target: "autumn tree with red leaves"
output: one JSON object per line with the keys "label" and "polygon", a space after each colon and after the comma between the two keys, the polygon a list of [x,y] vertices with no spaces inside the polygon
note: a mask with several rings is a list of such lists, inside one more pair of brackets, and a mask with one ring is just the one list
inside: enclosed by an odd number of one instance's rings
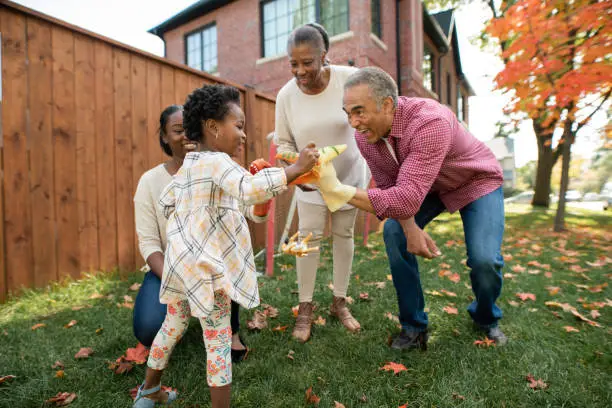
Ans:
{"label": "autumn tree with red leaves", "polygon": [[[533,119],[538,145],[538,167],[534,203],[548,205],[552,167],[557,157],[562,156],[562,174],[559,205],[554,230],[562,230],[564,226],[565,192],[567,188],[571,147],[579,130],[589,123],[595,113],[605,106],[612,92],[612,6],[608,0],[518,0],[506,9],[503,16],[492,20],[486,29],[489,34],[504,44],[502,58],[506,61],[505,68],[495,77],[497,87],[510,93],[512,98],[507,107],[508,112]],[[553,131],[558,128],[562,130],[557,146],[553,146]]]}

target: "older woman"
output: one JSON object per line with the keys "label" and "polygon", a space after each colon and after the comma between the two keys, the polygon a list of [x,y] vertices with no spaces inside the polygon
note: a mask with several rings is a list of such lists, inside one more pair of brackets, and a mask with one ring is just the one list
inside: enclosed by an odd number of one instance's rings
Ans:
{"label": "older woman", "polygon": [[[143,173],[134,196],[136,228],[141,255],[146,262],[147,271],[135,302],[133,318],[133,327],[136,338],[146,347],[150,347],[166,316],[166,305],[160,303],[159,296],[164,260],[164,252],[166,245],[166,220],[158,203],[161,192],[171,181],[173,176],[179,169],[187,152],[196,150],[198,146],[192,141],[186,138],[183,128],[183,107],[179,105],[170,105],[160,115],[159,142],[162,149],[171,159]],[[246,355],[247,349],[239,335],[239,305],[232,302],[231,314],[232,340],[232,360],[237,363]],[[266,220],[266,205],[261,205],[245,209],[246,215],[257,223]],[[241,153],[237,150],[236,157]]]}
{"label": "older woman", "polygon": [[[347,150],[333,162],[339,179],[345,184],[355,186],[365,186],[367,168],[355,142],[353,130],[348,123],[346,114],[342,109],[343,86],[346,79],[356,68],[329,64],[327,57],[329,38],[324,28],[317,24],[308,24],[294,30],[289,37],[287,49],[293,77],[280,91],[277,97],[275,139],[279,152],[297,152],[312,141],[318,146],[348,144]],[[359,323],[351,314],[346,305],[346,297],[354,252],[353,232],[357,209],[347,205],[331,214],[331,229],[333,240],[333,275],[334,295],[330,310],[331,314],[337,317],[349,331],[354,332],[360,329]],[[306,342],[310,338],[313,312],[312,298],[320,254],[314,251],[308,256],[296,259],[299,296],[299,308],[293,337],[302,342]],[[312,247],[317,246],[322,236],[328,216],[328,210],[319,192],[307,186],[299,186],[301,190],[296,190],[299,221],[299,231],[303,235],[313,232]]]}

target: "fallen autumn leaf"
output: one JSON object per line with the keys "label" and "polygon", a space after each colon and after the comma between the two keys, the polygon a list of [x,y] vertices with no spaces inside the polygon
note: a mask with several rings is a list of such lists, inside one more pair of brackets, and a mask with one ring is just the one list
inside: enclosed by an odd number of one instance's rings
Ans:
{"label": "fallen autumn leaf", "polygon": [[399,373],[403,371],[407,371],[407,369],[403,364],[392,362],[388,362],[388,363],[383,366],[383,367],[379,368],[379,370],[388,371],[393,371],[394,375],[398,375]]}
{"label": "fallen autumn leaf", "polygon": [[55,396],[47,400],[46,403],[53,403],[57,406],[65,406],[69,404],[75,400],[77,396],[75,393],[61,392],[57,392],[59,393]]}
{"label": "fallen autumn leaf", "polygon": [[77,359],[82,359],[87,358],[93,353],[93,349],[91,348],[82,348],[75,354],[74,358]]}

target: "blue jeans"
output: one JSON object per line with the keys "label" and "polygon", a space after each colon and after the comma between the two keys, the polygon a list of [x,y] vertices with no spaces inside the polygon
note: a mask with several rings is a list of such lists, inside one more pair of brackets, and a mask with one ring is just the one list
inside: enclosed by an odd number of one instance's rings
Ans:
{"label": "blue jeans", "polygon": [[[502,268],[504,263],[501,250],[504,228],[504,215],[503,192],[501,187],[496,190],[472,202],[460,210],[464,231],[467,254],[467,265],[471,269],[470,276],[475,299],[467,309],[475,323],[483,328],[495,327],[503,313],[495,303],[501,292],[502,286]],[[399,306],[399,319],[403,329],[410,333],[426,331],[428,323],[428,316],[424,310],[425,304],[416,256],[407,252],[407,241],[402,228],[397,220],[389,219],[385,222],[383,235]],[[426,197],[415,217],[417,225],[423,228],[446,209],[437,195],[431,194]]]}
{"label": "blue jeans", "polygon": [[[165,318],[167,309],[167,305],[160,303],[159,298],[159,293],[161,285],[161,281],[152,271],[146,273],[135,302],[133,314],[133,328],[135,336],[145,347],[150,347]],[[239,315],[239,305],[232,301],[231,306],[231,326],[233,335],[238,333],[240,328]]]}

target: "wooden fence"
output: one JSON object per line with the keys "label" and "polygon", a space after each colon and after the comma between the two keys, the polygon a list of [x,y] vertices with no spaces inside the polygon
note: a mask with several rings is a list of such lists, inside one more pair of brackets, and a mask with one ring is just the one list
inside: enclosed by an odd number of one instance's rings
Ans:
{"label": "wooden fence", "polygon": [[[182,104],[190,91],[207,83],[231,84],[240,90],[246,117],[248,139],[244,162],[268,156],[269,143],[265,137],[274,130],[274,99],[256,91],[135,49],[10,2],[2,1],[0,7],[2,82],[0,153],[0,300],[22,287],[40,287],[66,276],[76,278],[83,272],[114,269],[133,270],[143,264],[138,248],[134,225],[133,194],[142,173],[165,160],[157,136],[159,113],[169,104]],[[291,195],[286,194],[277,199],[275,219],[277,241],[283,228]],[[259,225],[252,228],[254,246],[265,245],[265,226]]]}

